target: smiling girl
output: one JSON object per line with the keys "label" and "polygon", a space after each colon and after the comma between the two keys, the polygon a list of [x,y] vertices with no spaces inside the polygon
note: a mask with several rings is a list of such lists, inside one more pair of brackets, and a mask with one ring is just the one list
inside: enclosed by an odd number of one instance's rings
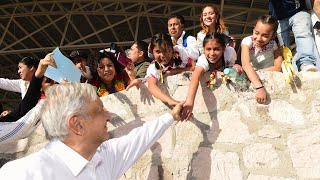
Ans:
{"label": "smiling girl", "polygon": [[258,76],[255,71],[257,70],[264,71],[281,71],[281,65],[283,58],[282,59],[281,48],[282,44],[281,39],[277,37],[277,33],[276,33],[278,26],[278,21],[273,17],[268,15],[264,15],[259,17],[253,30],[253,35],[247,37],[242,40],[241,47],[241,60],[243,69],[254,86],[256,90],[256,98],[257,102],[261,103],[265,103],[267,99],[267,94],[265,89]]}
{"label": "smiling girl", "polygon": [[153,96],[170,105],[174,106],[180,102],[175,100],[166,94],[159,88],[158,83],[159,82],[163,83],[163,78],[170,75],[174,75],[180,73],[184,71],[189,71],[194,69],[194,62],[188,55],[186,51],[183,47],[177,46],[173,46],[171,38],[168,34],[163,33],[159,33],[152,37],[150,45],[150,49],[153,53],[154,57],[154,61],[150,65],[147,70],[147,75],[146,75],[148,83],[148,87],[149,91]]}
{"label": "smiling girl", "polygon": [[217,32],[222,33],[226,35],[230,35],[229,34],[222,18],[220,14],[218,9],[212,4],[210,4],[203,7],[202,12],[200,18],[200,25],[202,29],[197,34],[197,41],[200,53],[203,53],[203,41],[206,35],[207,34],[211,32]]}
{"label": "smiling girl", "polygon": [[225,35],[220,33],[208,33],[205,37],[203,42],[204,54],[200,56],[197,63],[194,71],[192,75],[191,81],[189,87],[187,98],[182,111],[182,119],[190,119],[192,112],[195,98],[201,76],[207,71],[216,71],[214,70],[223,71],[227,67],[231,67],[235,68],[238,72],[242,71],[241,66],[237,64],[233,61],[224,57],[224,54],[226,46],[225,39]]}

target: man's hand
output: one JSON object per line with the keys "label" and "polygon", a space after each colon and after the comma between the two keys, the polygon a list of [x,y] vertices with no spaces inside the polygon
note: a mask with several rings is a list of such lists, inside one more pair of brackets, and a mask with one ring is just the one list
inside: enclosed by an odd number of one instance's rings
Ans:
{"label": "man's hand", "polygon": [[182,107],[184,103],[185,102],[181,102],[177,104],[176,104],[173,109],[172,109],[170,113],[173,117],[175,120],[179,121],[181,120],[180,115],[181,109],[182,111]]}

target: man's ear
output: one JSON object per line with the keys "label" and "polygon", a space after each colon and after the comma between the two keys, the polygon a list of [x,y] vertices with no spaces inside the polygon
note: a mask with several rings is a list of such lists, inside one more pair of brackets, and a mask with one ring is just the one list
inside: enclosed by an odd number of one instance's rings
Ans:
{"label": "man's ear", "polygon": [[144,56],[144,52],[143,51],[139,51],[139,57],[143,57]]}
{"label": "man's ear", "polygon": [[181,25],[183,30],[185,29],[185,27],[182,23]]}
{"label": "man's ear", "polygon": [[67,121],[67,125],[68,127],[74,134],[82,136],[84,133],[85,132],[83,127],[82,122],[80,117],[76,115],[72,115],[68,117]]}

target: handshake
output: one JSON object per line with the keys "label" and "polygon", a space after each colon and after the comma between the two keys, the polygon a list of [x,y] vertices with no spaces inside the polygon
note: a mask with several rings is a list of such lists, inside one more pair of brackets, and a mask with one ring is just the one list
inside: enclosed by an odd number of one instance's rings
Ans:
{"label": "handshake", "polygon": [[190,121],[193,119],[192,108],[190,112],[187,107],[188,106],[184,106],[184,103],[186,102],[181,102],[177,104],[176,104],[172,110],[171,109],[170,113],[176,121]]}

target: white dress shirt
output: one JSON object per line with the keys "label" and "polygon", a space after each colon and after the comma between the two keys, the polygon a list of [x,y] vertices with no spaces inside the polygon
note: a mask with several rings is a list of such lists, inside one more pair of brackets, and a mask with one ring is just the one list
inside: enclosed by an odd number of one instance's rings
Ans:
{"label": "white dress shirt", "polygon": [[22,99],[23,99],[25,95],[29,84],[28,82],[21,79],[17,79],[11,80],[13,79],[0,78],[0,89],[1,89],[9,91],[21,93],[21,95]]}
{"label": "white dress shirt", "polygon": [[89,180],[93,179],[98,180],[114,180],[120,178],[126,171],[147,149],[154,144],[174,121],[173,117],[168,112],[157,119],[150,122],[147,122],[141,127],[133,129],[128,135],[106,141],[100,145],[92,159],[89,161],[84,158],[72,149],[60,141],[53,141],[48,144],[38,152],[20,159],[12,161],[4,165],[0,170],[0,180],[19,180]]}
{"label": "white dress shirt", "polygon": [[[196,38],[190,35],[186,38],[187,43],[187,47],[186,48],[183,45],[183,36],[185,35],[185,31],[183,31],[180,37],[177,42],[177,46],[178,45],[186,49],[187,53],[188,53],[188,55],[192,60],[197,61],[197,60],[199,56],[198,46]],[[170,38],[173,39],[173,37]]]}

